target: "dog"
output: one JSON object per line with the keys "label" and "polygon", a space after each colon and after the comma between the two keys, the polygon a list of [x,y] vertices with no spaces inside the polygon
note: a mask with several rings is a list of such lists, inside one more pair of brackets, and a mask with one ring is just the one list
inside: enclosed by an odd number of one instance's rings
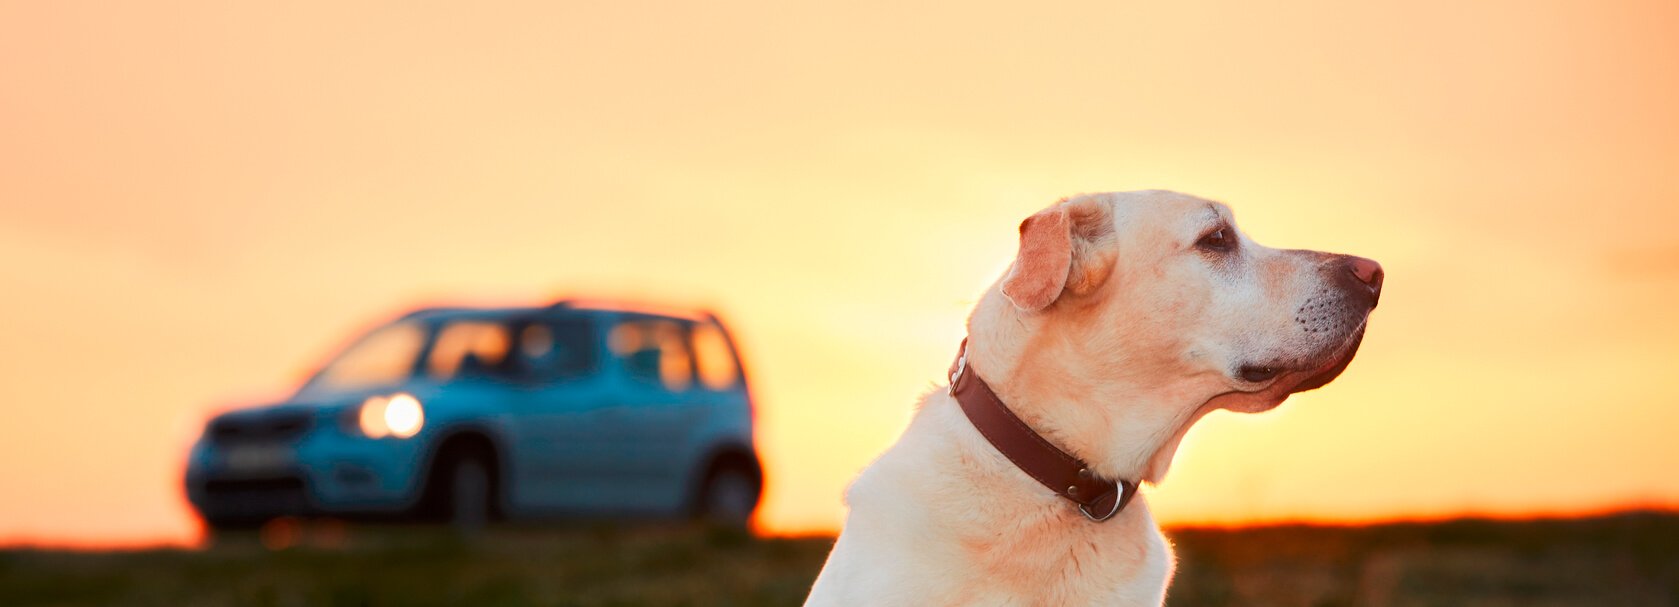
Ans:
{"label": "dog", "polygon": [[949,386],[925,396],[901,438],[857,477],[846,492],[849,517],[807,599],[806,606],[983,605],[1161,605],[1175,567],[1173,554],[1136,490],[1138,482],[1158,483],[1165,475],[1181,440],[1192,424],[1215,409],[1257,413],[1274,408],[1291,394],[1323,386],[1348,367],[1379,298],[1384,272],[1375,261],[1353,256],[1262,247],[1237,231],[1228,206],[1184,194],[1159,190],[1081,195],[1064,199],[1021,222],[1018,254],[1008,270],[978,301],[967,322],[968,333]]}

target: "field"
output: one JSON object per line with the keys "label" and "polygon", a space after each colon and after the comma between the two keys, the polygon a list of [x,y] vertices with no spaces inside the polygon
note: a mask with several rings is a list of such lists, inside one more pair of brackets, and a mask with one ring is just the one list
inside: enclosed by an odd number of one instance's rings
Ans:
{"label": "field", "polygon": [[[471,539],[436,530],[326,527],[289,537],[290,547],[272,551],[254,538],[233,538],[202,550],[152,550],[103,553],[14,549],[0,551],[0,605],[601,605],[798,605],[824,558],[832,538],[758,538],[726,530],[689,527],[637,527],[501,528]],[[1333,606],[1679,605],[1679,515],[1640,513],[1587,519],[1502,522],[1476,520],[1353,527],[1280,526],[1232,530],[1177,529],[1170,532],[1181,559],[1169,606],[1227,605]]]}

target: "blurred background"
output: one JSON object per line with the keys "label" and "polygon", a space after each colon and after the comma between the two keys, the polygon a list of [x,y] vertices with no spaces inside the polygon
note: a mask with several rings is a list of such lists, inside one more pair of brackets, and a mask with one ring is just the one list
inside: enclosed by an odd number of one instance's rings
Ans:
{"label": "blurred background", "polygon": [[[844,485],[906,426],[916,397],[942,379],[973,301],[1011,260],[1019,220],[1068,193],[1162,187],[1229,202],[1242,228],[1266,245],[1353,253],[1382,261],[1389,283],[1357,361],[1339,381],[1261,416],[1212,415],[1191,432],[1166,482],[1147,491],[1156,517],[1173,528],[1298,523],[1361,525],[1403,519],[1572,517],[1679,507],[1679,387],[1672,382],[1679,359],[1679,110],[1679,6],[1661,1],[1354,4],[1163,2],[1070,3],[1032,12],[1009,3],[290,3],[286,4],[0,2],[0,485],[0,544],[95,550],[199,546],[201,533],[180,486],[187,449],[212,413],[283,397],[356,332],[405,310],[427,304],[535,304],[579,294],[709,308],[728,319],[751,379],[767,490],[753,527],[759,537],[832,535],[840,526]],[[1679,594],[1673,545],[1657,543],[1652,596]]]}

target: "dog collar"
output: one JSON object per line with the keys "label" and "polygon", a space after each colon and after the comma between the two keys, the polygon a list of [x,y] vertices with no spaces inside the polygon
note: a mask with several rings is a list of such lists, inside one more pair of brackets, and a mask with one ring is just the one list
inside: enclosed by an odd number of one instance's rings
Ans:
{"label": "dog collar", "polygon": [[949,394],[956,399],[968,419],[989,443],[1020,469],[1056,494],[1077,504],[1079,512],[1094,522],[1106,521],[1121,511],[1136,494],[1136,484],[1123,480],[1106,480],[1095,475],[1084,462],[1058,448],[1032,429],[1006,406],[983,379],[967,366],[967,340],[964,339],[959,355],[951,370]]}

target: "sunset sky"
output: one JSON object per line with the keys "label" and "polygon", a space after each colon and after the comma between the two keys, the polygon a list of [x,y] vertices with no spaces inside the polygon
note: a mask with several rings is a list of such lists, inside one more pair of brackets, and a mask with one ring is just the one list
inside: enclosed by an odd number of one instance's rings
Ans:
{"label": "sunset sky", "polygon": [[1190,434],[1164,484],[1146,491],[1156,517],[1168,524],[1576,513],[1633,506],[1679,506],[1679,4],[1671,2],[1285,2],[1059,2],[1033,13],[1020,3],[795,2],[591,3],[167,3],[0,2],[0,451],[0,541],[97,546],[192,541],[197,531],[179,486],[186,447],[212,411],[281,397],[357,329],[426,302],[531,303],[576,293],[715,307],[734,328],[751,370],[770,485],[760,522],[770,532],[835,531],[845,483],[903,430],[917,396],[942,379],[974,299],[1008,266],[1019,220],[1068,193],[1161,187],[1227,201],[1246,232],[1267,245],[1358,253],[1386,266],[1386,290],[1358,359],[1340,380],[1261,416],[1212,415]]}

